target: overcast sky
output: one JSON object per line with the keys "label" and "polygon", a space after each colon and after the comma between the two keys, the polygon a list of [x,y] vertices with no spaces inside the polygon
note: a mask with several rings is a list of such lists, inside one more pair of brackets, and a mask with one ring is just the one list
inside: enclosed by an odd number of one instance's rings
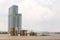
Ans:
{"label": "overcast sky", "polygon": [[32,30],[37,31],[43,31],[56,32],[60,32],[60,0],[0,0],[0,31],[8,31],[8,13],[9,15],[8,11],[10,10],[8,10],[10,6],[14,5],[18,5],[19,7],[19,13],[22,13],[22,29]]}

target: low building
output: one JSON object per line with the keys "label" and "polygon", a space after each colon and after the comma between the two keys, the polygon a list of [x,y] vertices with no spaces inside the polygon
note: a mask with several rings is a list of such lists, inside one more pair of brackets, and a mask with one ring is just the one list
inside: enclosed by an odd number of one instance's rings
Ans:
{"label": "low building", "polygon": [[49,32],[44,32],[40,35],[43,36],[49,36]]}
{"label": "low building", "polygon": [[18,32],[17,28],[14,28],[14,26],[11,30],[10,35],[13,36],[18,36]]}
{"label": "low building", "polygon": [[27,36],[27,30],[21,30],[20,32],[20,36]]}
{"label": "low building", "polygon": [[33,36],[37,36],[37,33],[35,32],[30,32],[30,34],[28,35]]}

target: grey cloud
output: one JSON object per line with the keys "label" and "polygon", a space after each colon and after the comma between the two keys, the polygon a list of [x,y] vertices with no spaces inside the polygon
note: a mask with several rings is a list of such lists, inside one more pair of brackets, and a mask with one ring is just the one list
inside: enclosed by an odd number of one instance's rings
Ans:
{"label": "grey cloud", "polygon": [[[37,31],[35,30],[40,31],[53,31],[51,30],[56,31],[60,31],[59,29],[60,27],[59,28],[60,24],[60,10],[59,12],[60,8],[60,0],[48,0],[50,1],[46,0],[45,1],[43,0],[17,0],[19,1],[15,0],[13,0],[9,1],[11,0],[6,0],[4,3],[0,4],[1,5],[0,8],[1,6],[0,13],[0,18],[2,17],[3,18],[2,21],[4,22],[0,22],[4,25],[3,27],[5,27],[5,25],[3,24],[6,24],[6,30],[8,28],[8,21],[7,23],[8,19],[8,16],[7,18],[8,14],[8,9],[11,5],[15,4],[19,6],[19,12],[23,13],[22,14],[22,20],[23,24],[22,25],[22,29],[34,30]],[[4,14],[4,15],[3,16],[3,14]],[[0,21],[1,21],[2,20],[0,20]],[[4,28],[3,29],[5,30]]]}

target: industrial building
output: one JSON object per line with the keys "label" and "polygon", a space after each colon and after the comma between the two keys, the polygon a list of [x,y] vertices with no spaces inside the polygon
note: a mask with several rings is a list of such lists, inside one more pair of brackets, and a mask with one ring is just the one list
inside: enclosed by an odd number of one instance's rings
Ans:
{"label": "industrial building", "polygon": [[15,29],[19,34],[21,29],[22,23],[22,14],[18,14],[18,6],[16,5],[14,5],[10,7],[9,10],[8,23],[8,33],[12,33],[11,32],[13,29],[14,27]]}

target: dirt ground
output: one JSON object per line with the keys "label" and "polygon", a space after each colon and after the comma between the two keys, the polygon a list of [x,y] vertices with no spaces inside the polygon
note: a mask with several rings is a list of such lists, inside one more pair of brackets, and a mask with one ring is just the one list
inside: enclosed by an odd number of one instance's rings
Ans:
{"label": "dirt ground", "polygon": [[8,34],[0,34],[0,40],[60,40],[60,34],[58,34],[47,36],[11,36]]}

